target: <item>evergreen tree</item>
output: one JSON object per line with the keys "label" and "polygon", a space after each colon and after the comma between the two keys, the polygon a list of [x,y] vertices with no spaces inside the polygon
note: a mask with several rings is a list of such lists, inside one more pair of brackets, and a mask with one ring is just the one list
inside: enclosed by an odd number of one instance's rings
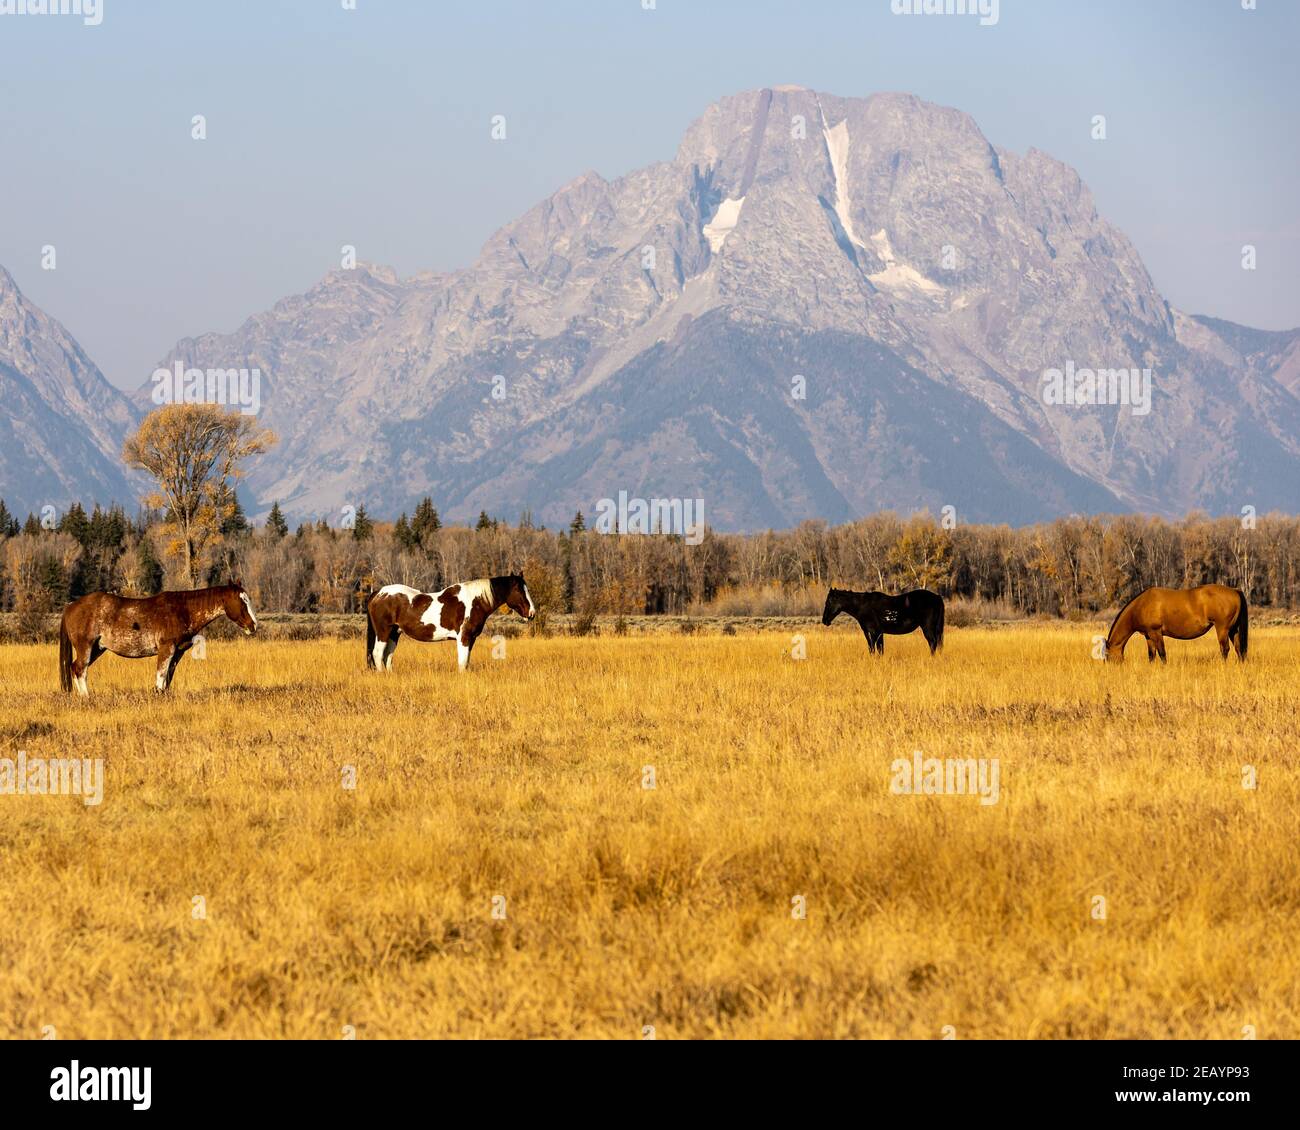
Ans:
{"label": "evergreen tree", "polygon": [[64,514],[57,525],[57,529],[72,536],[84,548],[88,547],[90,540],[90,522],[81,504],[75,502]]}
{"label": "evergreen tree", "polygon": [[162,590],[164,579],[164,568],[154,552],[152,540],[147,536],[143,536],[139,544],[139,564],[140,574],[136,579],[136,583],[146,595],[154,595]]}
{"label": "evergreen tree", "polygon": [[278,501],[275,501],[266,521],[266,529],[277,540],[286,536],[288,532],[288,527]]}
{"label": "evergreen tree", "polygon": [[426,536],[437,531],[441,528],[441,522],[437,511],[434,507],[431,498],[426,497],[417,505],[411,525],[413,535],[416,543],[423,544]]}
{"label": "evergreen tree", "polygon": [[571,536],[575,536],[585,531],[586,529],[584,516],[580,510],[576,512],[576,514],[569,527]]}
{"label": "evergreen tree", "polygon": [[49,595],[51,608],[58,608],[67,603],[70,595],[68,579],[60,562],[51,555],[41,563],[38,578],[38,584]]}
{"label": "evergreen tree", "polygon": [[115,568],[123,549],[125,521],[116,508],[105,511],[96,505],[89,520],[84,518],[84,510],[78,507],[71,508],[60,528],[79,539],[84,551],[70,578],[69,593],[72,598],[96,591],[111,591],[115,586]]}
{"label": "evergreen tree", "polygon": [[405,512],[402,512],[394,528],[394,537],[400,547],[407,550],[413,549],[418,543]]}
{"label": "evergreen tree", "polygon": [[220,526],[220,533],[225,537],[244,534],[252,531],[246,517],[236,491],[228,487],[220,491],[219,502],[221,515]]}
{"label": "evergreen tree", "polygon": [[125,547],[126,538],[129,531],[129,524],[121,507],[115,506],[105,511],[96,506],[90,521],[89,534],[91,547],[114,560],[119,556]]}
{"label": "evergreen tree", "polygon": [[490,519],[485,510],[481,510],[476,526],[476,531],[488,531],[494,529],[494,522]]}
{"label": "evergreen tree", "polygon": [[42,533],[42,527],[39,521],[34,514],[29,513],[26,521],[23,526],[22,533],[30,535],[37,536]]}
{"label": "evergreen tree", "polygon": [[374,529],[373,523],[369,518],[364,505],[358,505],[355,516],[352,532],[353,539],[360,542],[368,541],[373,537]]}
{"label": "evergreen tree", "polygon": [[4,501],[0,498],[0,538],[15,536],[21,529],[20,524],[7,508]]}

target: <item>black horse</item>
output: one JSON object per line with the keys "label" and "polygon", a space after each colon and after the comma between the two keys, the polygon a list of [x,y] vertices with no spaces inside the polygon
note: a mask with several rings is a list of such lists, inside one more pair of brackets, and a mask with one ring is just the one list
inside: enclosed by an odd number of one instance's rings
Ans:
{"label": "black horse", "polygon": [[830,588],[821,621],[828,627],[840,613],[847,613],[857,620],[865,635],[871,652],[884,654],[883,635],[888,634],[908,634],[919,628],[929,645],[932,657],[943,645],[944,605],[942,598],[929,590],[920,589],[893,596],[879,592],[856,592]]}

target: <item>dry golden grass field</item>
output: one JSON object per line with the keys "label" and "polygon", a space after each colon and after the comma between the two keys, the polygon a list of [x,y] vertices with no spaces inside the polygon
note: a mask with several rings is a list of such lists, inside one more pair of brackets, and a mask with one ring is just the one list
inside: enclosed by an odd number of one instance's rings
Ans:
{"label": "dry golden grass field", "polygon": [[[206,661],[183,661],[170,699],[152,694],[152,662],[105,657],[91,672],[89,702],[58,695],[55,647],[0,647],[0,757],[105,757],[103,804],[68,796],[0,795],[0,1036],[259,1038],[524,1037],[691,1037],[1060,1038],[1300,1036],[1297,709],[1300,630],[1255,628],[1248,665],[1221,664],[1212,640],[1171,644],[1168,668],[1150,667],[1137,643],[1121,669],[1091,659],[1093,625],[950,629],[945,654],[931,662],[920,636],[888,640],[885,659],[870,659],[858,630],[807,627],[807,658],[793,659],[789,634],[517,639],[494,661],[491,623],[468,676],[457,676],[450,646],[401,645],[390,677],[364,672],[362,641],[210,641]],[[892,761],[927,757],[999,759],[999,802],[891,792]]]}

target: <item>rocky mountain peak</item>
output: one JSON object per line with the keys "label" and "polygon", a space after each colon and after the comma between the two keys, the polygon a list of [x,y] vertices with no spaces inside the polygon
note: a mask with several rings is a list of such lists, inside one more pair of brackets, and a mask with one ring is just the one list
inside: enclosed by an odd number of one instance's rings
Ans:
{"label": "rocky mountain peak", "polygon": [[[290,516],[317,516],[360,501],[376,516],[393,515],[427,492],[451,518],[530,511],[554,523],[623,490],[649,497],[706,497],[708,521],[724,529],[954,504],[968,520],[1028,520],[1075,511],[1300,506],[1300,405],[1296,341],[1171,311],[1129,240],[1102,217],[1077,171],[1034,148],[1019,154],[993,145],[968,114],[897,92],[852,99],[793,85],[741,92],[714,102],[687,128],[675,156],[611,180],[587,171],[491,235],[470,267],[406,278],[373,263],[328,273],[316,286],[248,319],[236,332],[182,340],[161,365],[258,367],[263,375],[263,416],[283,440],[254,470],[249,483],[264,509],[277,499]],[[1051,404],[1041,391],[1045,373],[1067,369],[1146,372],[1153,384],[1149,411],[1111,404]]]}
{"label": "rocky mountain peak", "polygon": [[[937,506],[960,489],[940,452],[952,438],[900,432],[886,388],[849,366],[870,356],[872,371],[940,398],[933,411],[949,415],[958,402],[984,421],[982,444],[1006,430],[1059,469],[1037,512],[1020,486],[1015,512],[1027,517],[1068,509],[1139,506],[1171,512],[1195,502],[1214,476],[1187,468],[1188,405],[1143,420],[1106,410],[1052,411],[1039,394],[1043,372],[1064,365],[1154,368],[1158,393],[1234,419],[1249,411],[1218,387],[1172,379],[1222,360],[1184,335],[1130,242],[1102,218],[1078,173],[1036,148],[1020,155],[994,146],[968,114],[899,92],[849,99],[797,85],[742,92],[716,101],[686,130],[675,157],[611,180],[585,172],[490,236],[476,264],[454,274],[401,282],[376,271],[280,304],[235,335],[186,352],[263,356],[275,374],[270,423],[292,436],[253,479],[261,497],[316,513],[363,495],[377,514],[431,491],[451,516],[528,507],[555,520],[619,485],[679,495],[709,482],[719,497],[714,520],[731,526],[812,516],[857,513],[880,506]],[[1278,398],[1262,449],[1290,459],[1298,436],[1290,388],[1270,376],[1266,396]],[[998,484],[1007,485],[1006,450],[973,457],[990,486],[975,510],[999,517]],[[862,469],[867,450],[895,450],[908,474]],[[787,385],[798,374],[817,392],[805,402],[790,401]],[[796,369],[759,375],[779,357]],[[1254,363],[1234,354],[1241,379]],[[694,373],[689,394],[674,374]]]}
{"label": "rocky mountain peak", "polygon": [[73,501],[134,504],[137,491],[118,460],[122,440],[136,417],[128,400],[110,384],[63,326],[26,298],[10,273],[0,266],[0,495],[14,512],[38,512],[47,505],[61,510]]}

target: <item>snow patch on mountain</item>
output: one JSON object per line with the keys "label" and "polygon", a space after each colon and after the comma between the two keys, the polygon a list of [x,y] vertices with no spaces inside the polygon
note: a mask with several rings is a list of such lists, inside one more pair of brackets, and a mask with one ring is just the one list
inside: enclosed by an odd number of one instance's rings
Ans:
{"label": "snow patch on mountain", "polygon": [[703,233],[708,241],[713,254],[720,252],[727,238],[737,225],[745,197],[736,199],[726,198],[720,204],[712,220],[702,228]]}
{"label": "snow patch on mountain", "polygon": [[892,291],[904,291],[919,292],[936,297],[946,293],[946,288],[926,277],[909,265],[898,260],[885,230],[882,229],[871,236],[871,244],[877,255],[885,265],[884,270],[868,276],[871,282],[880,289]]}
{"label": "snow patch on mountain", "polygon": [[848,239],[857,247],[866,250],[866,245],[856,235],[851,218],[847,166],[850,143],[847,119],[841,121],[833,128],[827,128],[824,113],[822,117],[823,134],[831,162],[835,188],[835,198],[834,209]]}

